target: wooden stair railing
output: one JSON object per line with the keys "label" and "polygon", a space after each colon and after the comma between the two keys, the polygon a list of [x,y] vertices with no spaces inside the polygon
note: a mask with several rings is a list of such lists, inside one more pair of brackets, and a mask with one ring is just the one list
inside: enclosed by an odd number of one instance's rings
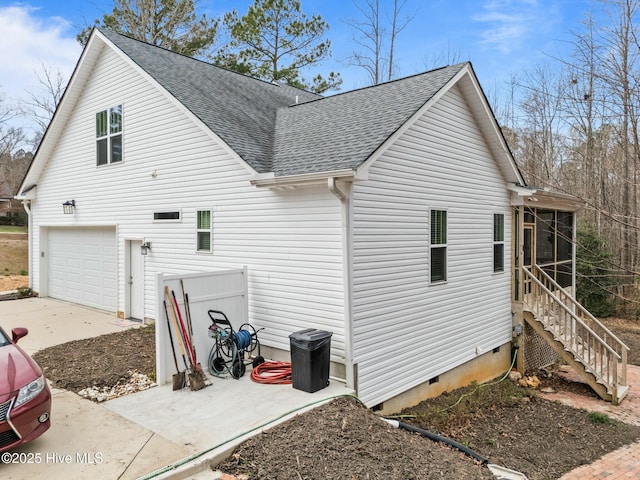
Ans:
{"label": "wooden stair railing", "polygon": [[[566,359],[568,354],[583,368],[576,370],[604,400],[612,401],[616,405],[628,392],[627,377],[627,356],[629,348],[589,312],[571,295],[539,267],[535,265],[530,269],[524,269],[525,278],[523,299],[536,321],[544,328],[543,337]],[[605,388],[598,388],[599,384]]]}

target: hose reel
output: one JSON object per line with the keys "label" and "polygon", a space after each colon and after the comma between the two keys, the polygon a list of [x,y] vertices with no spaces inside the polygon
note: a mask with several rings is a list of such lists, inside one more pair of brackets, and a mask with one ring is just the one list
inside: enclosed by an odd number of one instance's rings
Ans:
{"label": "hose reel", "polygon": [[[258,330],[248,323],[242,324],[238,330],[234,330],[226,315],[222,311],[214,310],[207,310],[212,323],[209,327],[209,336],[214,339],[214,344],[210,352],[208,364],[210,373],[216,376],[223,376],[230,375],[237,380],[246,373],[246,365],[251,363],[254,368],[265,360],[260,353],[260,344],[257,334]],[[257,350],[257,355],[252,358],[250,354]]]}

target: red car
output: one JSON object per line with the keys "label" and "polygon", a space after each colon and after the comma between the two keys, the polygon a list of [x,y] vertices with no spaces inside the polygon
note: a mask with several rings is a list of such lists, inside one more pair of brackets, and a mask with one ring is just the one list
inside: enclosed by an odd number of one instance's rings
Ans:
{"label": "red car", "polygon": [[5,451],[32,440],[38,437],[50,427],[51,393],[41,369],[32,358],[17,345],[18,340],[28,334],[27,328],[13,328],[11,340],[0,327],[0,452]]}

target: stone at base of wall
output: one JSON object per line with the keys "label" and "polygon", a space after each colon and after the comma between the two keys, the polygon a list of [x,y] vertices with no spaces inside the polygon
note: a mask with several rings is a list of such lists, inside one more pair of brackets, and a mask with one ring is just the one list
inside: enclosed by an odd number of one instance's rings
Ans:
{"label": "stone at base of wall", "polygon": [[4,292],[0,292],[0,301],[9,300],[13,300],[31,297],[35,297],[39,296],[28,288],[23,289],[13,290]]}

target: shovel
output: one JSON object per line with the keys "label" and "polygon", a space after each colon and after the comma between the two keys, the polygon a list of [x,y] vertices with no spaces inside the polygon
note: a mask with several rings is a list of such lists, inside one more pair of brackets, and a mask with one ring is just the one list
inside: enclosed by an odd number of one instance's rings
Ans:
{"label": "shovel", "polygon": [[[190,364],[190,372],[188,373],[189,383],[191,390],[200,390],[206,386],[205,376],[201,366],[196,360],[190,340],[181,313],[174,291],[172,289],[171,293],[175,307],[175,311],[177,314],[179,325],[180,334],[184,344]],[[168,297],[168,287],[165,287],[165,291]]]}
{"label": "shovel", "polygon": [[[181,334],[180,329],[173,304],[169,292],[168,288],[165,287],[165,291],[166,297],[171,307],[170,309],[173,322],[181,354],[185,368],[185,370],[190,370],[185,355],[185,350],[184,341]],[[184,383],[185,387],[187,384],[185,376],[184,378],[185,373],[183,372]]]}
{"label": "shovel", "polygon": [[[166,301],[163,301],[167,323],[168,332],[173,356],[174,364],[177,372],[173,376],[173,390],[180,390],[186,386],[186,379],[184,371],[180,371],[178,366],[173,337]],[[183,361],[184,359],[184,352],[183,354]],[[185,362],[185,368],[186,366],[186,360]]]}

